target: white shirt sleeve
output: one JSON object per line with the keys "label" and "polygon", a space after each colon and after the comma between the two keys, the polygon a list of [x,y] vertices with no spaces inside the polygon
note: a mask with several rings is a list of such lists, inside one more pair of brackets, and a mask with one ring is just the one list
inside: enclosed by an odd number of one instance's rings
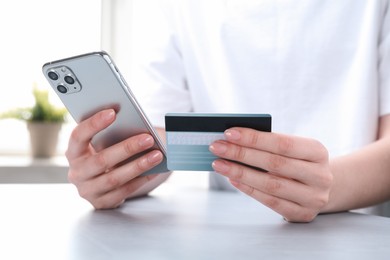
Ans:
{"label": "white shirt sleeve", "polygon": [[384,9],[384,14],[382,21],[382,29],[379,41],[379,65],[378,63],[379,69],[379,94],[380,102],[379,113],[381,116],[390,113],[390,17],[389,2],[384,0],[384,5],[386,5]]}
{"label": "white shirt sleeve", "polygon": [[183,66],[182,59],[177,40],[175,36],[173,18],[174,20],[173,9],[168,0],[140,0],[134,2],[134,8],[132,28],[132,57],[131,82],[132,88],[145,112],[154,126],[164,127],[164,115],[169,112],[188,112],[192,110],[191,99],[186,84],[185,74]]}

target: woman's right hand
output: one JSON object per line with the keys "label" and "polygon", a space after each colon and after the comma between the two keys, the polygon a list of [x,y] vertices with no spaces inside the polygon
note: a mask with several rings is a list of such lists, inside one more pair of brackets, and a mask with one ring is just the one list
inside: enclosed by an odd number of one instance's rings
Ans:
{"label": "woman's right hand", "polygon": [[161,151],[157,150],[153,150],[142,156],[132,161],[125,164],[120,164],[125,160],[133,156],[150,148],[154,145],[154,140],[152,136],[148,134],[140,134],[129,138],[119,143],[98,152],[95,151],[91,144],[91,139],[99,132],[107,127],[115,121],[116,115],[114,109],[107,109],[99,112],[78,124],[72,132],[66,154],[69,164],[68,180],[76,186],[81,197],[89,201],[96,209],[113,208],[120,206],[127,198],[143,195],[149,191],[143,192],[143,187],[156,178],[161,174],[141,176],[141,174],[162,162],[163,158]]}

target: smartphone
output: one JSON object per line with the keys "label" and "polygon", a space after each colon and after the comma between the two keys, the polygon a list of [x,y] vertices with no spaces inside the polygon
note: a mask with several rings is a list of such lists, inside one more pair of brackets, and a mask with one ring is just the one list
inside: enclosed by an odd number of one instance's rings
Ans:
{"label": "smartphone", "polygon": [[144,175],[167,172],[167,167],[166,150],[164,145],[137,101],[131,90],[116,66],[112,58],[104,51],[99,51],[80,55],[46,63],[43,65],[42,70],[44,75],[73,118],[78,123],[88,118],[99,111],[110,108],[116,110],[116,119],[114,123],[94,136],[91,142],[94,148],[98,151],[113,145],[132,136],[143,133],[148,133],[152,135],[155,141],[155,146],[147,151],[129,159],[126,162],[142,155],[153,149],[160,149],[164,157],[163,162],[143,174]]}

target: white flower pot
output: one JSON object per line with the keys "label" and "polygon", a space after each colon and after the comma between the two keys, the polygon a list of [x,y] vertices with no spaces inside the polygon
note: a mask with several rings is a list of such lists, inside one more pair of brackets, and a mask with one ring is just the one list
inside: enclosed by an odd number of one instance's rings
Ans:
{"label": "white flower pot", "polygon": [[58,140],[58,136],[62,126],[62,123],[42,122],[27,122],[27,127],[30,133],[31,153],[33,157],[46,158],[54,156],[56,152]]}

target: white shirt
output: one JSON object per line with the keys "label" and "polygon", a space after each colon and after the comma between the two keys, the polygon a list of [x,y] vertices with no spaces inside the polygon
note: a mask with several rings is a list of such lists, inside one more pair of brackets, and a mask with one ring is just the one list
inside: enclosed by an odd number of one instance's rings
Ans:
{"label": "white shirt", "polygon": [[156,126],[164,126],[164,115],[168,112],[185,112],[268,113],[272,115],[272,131],[314,138],[326,145],[331,157],[346,154],[377,140],[378,117],[390,113],[390,28],[389,1],[373,0],[297,0],[291,1],[251,0],[134,0],[133,59],[135,63],[131,80],[134,90],[147,114]]}

